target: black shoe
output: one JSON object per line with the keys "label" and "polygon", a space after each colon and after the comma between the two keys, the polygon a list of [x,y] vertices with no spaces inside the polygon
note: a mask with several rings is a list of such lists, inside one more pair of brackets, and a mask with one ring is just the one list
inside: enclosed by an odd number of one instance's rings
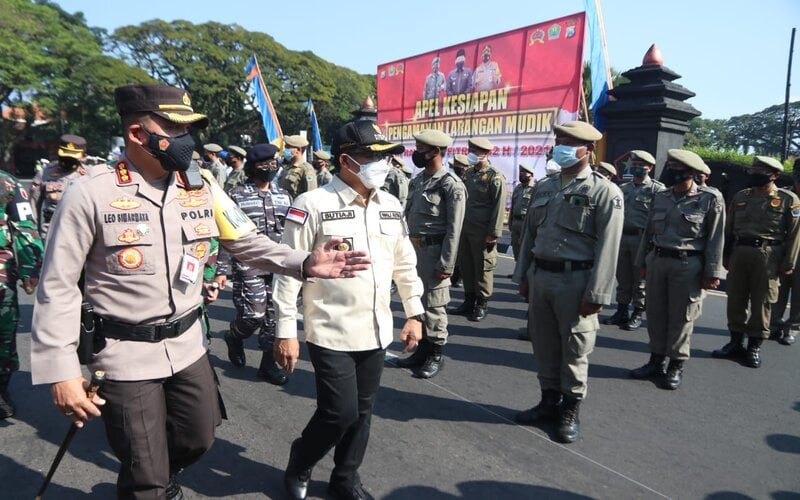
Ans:
{"label": "black shoe", "polygon": [[448,314],[459,315],[464,315],[466,316],[472,314],[475,307],[476,298],[474,294],[465,294],[465,298],[463,303],[457,308],[448,309]]}
{"label": "black shoe", "polygon": [[601,321],[602,324],[607,325],[622,325],[627,323],[630,319],[628,309],[628,304],[618,304],[617,310],[612,316]]}
{"label": "black shoe", "polygon": [[243,340],[235,335],[234,333],[229,330],[225,333],[224,337],[228,350],[228,357],[230,361],[234,366],[241,367],[245,366],[246,360],[243,344]]}
{"label": "black shoe", "polygon": [[482,320],[487,316],[488,310],[488,301],[485,299],[478,299],[474,308],[473,312],[468,317],[468,321],[478,322]]}
{"label": "black shoe", "polygon": [[669,390],[676,390],[681,384],[684,361],[680,360],[670,360],[666,374],[663,380],[662,388]]}
{"label": "black shoe", "polygon": [[556,390],[543,390],[540,403],[534,407],[517,413],[514,417],[515,422],[524,425],[531,425],[542,421],[553,420],[559,418],[559,405],[561,404],[562,394]]}
{"label": "black shoe", "polygon": [[353,487],[347,487],[337,483],[331,483],[328,485],[327,492],[331,500],[371,500],[375,498],[364,488],[364,486],[359,480]]}
{"label": "black shoe", "polygon": [[565,395],[562,403],[557,434],[561,443],[572,443],[578,438],[580,431],[579,411],[580,399]]}
{"label": "black shoe", "polygon": [[434,344],[430,344],[428,354],[422,365],[415,369],[413,373],[415,377],[425,379],[431,378],[438,374],[442,369],[444,365],[444,359],[442,353],[443,345]]}
{"label": "black shoe", "polygon": [[398,358],[395,363],[398,368],[408,368],[413,369],[422,366],[426,361],[430,348],[430,344],[427,339],[424,337],[417,346],[414,352],[409,356],[405,358]]}
{"label": "black shoe", "polygon": [[649,361],[644,365],[629,372],[630,376],[635,379],[644,379],[655,376],[662,376],[666,374],[667,369],[666,356],[651,353]]}
{"label": "black shoe", "polygon": [[758,368],[761,366],[760,349],[762,343],[762,339],[754,337],[749,337],[748,342],[745,358],[744,362],[746,366],[753,368]]}
{"label": "black shoe", "polygon": [[257,376],[265,380],[269,383],[275,385],[283,385],[288,382],[289,378],[284,369],[275,362],[271,351],[263,351],[261,362],[257,372]]}
{"label": "black shoe", "polygon": [[718,359],[732,359],[744,357],[746,350],[743,344],[743,334],[736,332],[730,332],[731,340],[720,349],[712,351],[711,356]]}
{"label": "black shoe", "polygon": [[301,439],[297,439],[291,445],[289,461],[283,479],[285,489],[290,498],[294,500],[302,500],[306,498],[308,487],[310,481],[313,467],[304,468],[298,461],[297,449]]}
{"label": "black shoe", "polygon": [[176,474],[170,474],[169,482],[165,490],[165,493],[167,500],[183,500],[184,496],[181,488],[176,479]]}
{"label": "black shoe", "polygon": [[778,340],[780,344],[789,346],[795,343],[795,337],[794,330],[788,327],[783,330],[782,337]]}
{"label": "black shoe", "polygon": [[781,339],[784,331],[784,327],[780,325],[770,325],[770,333],[768,339],[777,341]]}
{"label": "black shoe", "polygon": [[8,373],[0,375],[0,420],[12,417],[15,413],[15,406],[10,396],[8,388],[10,383],[11,373]]}
{"label": "black shoe", "polygon": [[460,288],[462,285],[462,281],[459,279],[451,279],[451,287],[456,288]]}
{"label": "black shoe", "polygon": [[623,330],[629,331],[633,331],[637,329],[641,326],[642,322],[642,316],[643,310],[635,307],[628,321],[620,326]]}

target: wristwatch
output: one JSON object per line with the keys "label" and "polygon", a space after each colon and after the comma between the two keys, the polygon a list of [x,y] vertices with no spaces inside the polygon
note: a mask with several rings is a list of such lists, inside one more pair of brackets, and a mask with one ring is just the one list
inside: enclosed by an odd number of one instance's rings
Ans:
{"label": "wristwatch", "polygon": [[425,314],[422,314],[414,316],[408,318],[408,319],[412,319],[418,321],[422,323],[424,323],[425,318]]}

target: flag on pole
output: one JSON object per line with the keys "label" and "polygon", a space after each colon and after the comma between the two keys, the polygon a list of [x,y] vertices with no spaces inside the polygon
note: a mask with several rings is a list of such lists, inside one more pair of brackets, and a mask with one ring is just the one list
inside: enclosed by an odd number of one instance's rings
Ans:
{"label": "flag on pole", "polygon": [[282,149],[283,147],[283,134],[275,111],[268,93],[257,61],[254,54],[250,60],[245,70],[248,82],[252,82],[255,95],[256,104],[261,115],[263,124],[268,141]]}
{"label": "flag on pole", "polygon": [[599,0],[583,0],[586,13],[587,33],[590,50],[589,60],[591,73],[591,87],[592,93],[590,107],[592,111],[594,127],[603,132],[605,127],[602,115],[597,112],[608,100],[607,91],[613,87],[611,82],[610,67],[607,54],[602,16],[600,9]]}
{"label": "flag on pole", "polygon": [[322,149],[322,145],[317,119],[312,100],[309,97],[307,104],[307,110],[309,114],[311,124],[312,132],[312,140],[313,150],[318,151]]}

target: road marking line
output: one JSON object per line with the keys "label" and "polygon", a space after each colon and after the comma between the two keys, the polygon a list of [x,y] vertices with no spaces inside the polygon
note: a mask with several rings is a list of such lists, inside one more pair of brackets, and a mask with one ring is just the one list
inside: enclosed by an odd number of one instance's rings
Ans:
{"label": "road marking line", "polygon": [[[524,430],[537,437],[541,440],[562,450],[570,453],[595,465],[646,490],[666,499],[672,498],[624,474],[560,443],[553,442],[550,437],[530,427],[523,426],[501,415],[482,405],[444,387],[428,379],[424,379],[425,382],[463,401],[473,405],[505,422],[513,425]],[[389,356],[389,351],[387,351],[387,359]],[[399,357],[393,354],[394,358]]]}

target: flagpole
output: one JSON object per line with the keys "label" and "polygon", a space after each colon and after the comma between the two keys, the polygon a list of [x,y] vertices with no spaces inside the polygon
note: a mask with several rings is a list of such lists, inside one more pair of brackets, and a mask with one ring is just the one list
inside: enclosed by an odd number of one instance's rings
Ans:
{"label": "flagpole", "polygon": [[613,84],[611,74],[610,62],[608,54],[607,43],[602,12],[600,4],[600,0],[594,0],[596,8],[601,39],[602,43],[602,47],[606,69],[608,86],[609,91],[613,88]]}

